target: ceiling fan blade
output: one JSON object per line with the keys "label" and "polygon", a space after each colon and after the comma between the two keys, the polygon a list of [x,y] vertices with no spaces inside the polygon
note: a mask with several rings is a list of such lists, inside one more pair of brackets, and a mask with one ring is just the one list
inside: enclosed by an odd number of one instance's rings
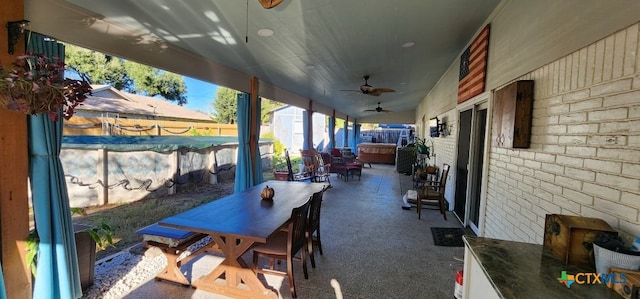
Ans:
{"label": "ceiling fan blade", "polygon": [[280,4],[283,0],[258,0],[260,3],[265,9],[269,9],[274,7]]}
{"label": "ceiling fan blade", "polygon": [[368,110],[364,110],[364,112],[374,112],[377,110],[373,109],[366,109]]}
{"label": "ceiling fan blade", "polygon": [[394,112],[391,110],[384,109],[380,111],[383,112],[387,113]]}
{"label": "ceiling fan blade", "polygon": [[340,90],[338,91],[349,91],[358,92],[362,92],[359,90],[345,89]]}

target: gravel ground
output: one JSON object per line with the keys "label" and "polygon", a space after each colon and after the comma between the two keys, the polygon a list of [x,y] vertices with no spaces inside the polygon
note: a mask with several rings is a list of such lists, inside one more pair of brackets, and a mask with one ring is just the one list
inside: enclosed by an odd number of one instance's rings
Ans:
{"label": "gravel ground", "polygon": [[[156,276],[166,266],[167,262],[160,250],[154,249],[144,250],[140,244],[129,249],[96,262],[94,277],[94,284],[89,289],[85,291],[82,298],[102,298],[106,299],[115,298],[122,298],[135,288]],[[191,246],[182,255],[186,256],[210,242],[210,238],[207,237],[197,242]]]}
{"label": "gravel ground", "polygon": [[[83,298],[89,299],[98,298],[110,299],[111,298],[122,298],[135,288],[156,276],[166,265],[166,260],[158,249],[153,249],[145,250],[140,243],[130,248],[121,251],[97,261],[94,273],[94,284],[83,293]],[[214,191],[219,192],[222,190],[229,193],[233,192],[233,182],[226,182],[215,185],[206,185],[193,188],[187,192],[184,191],[174,195],[166,196],[177,202],[186,201],[194,198],[206,196]],[[208,242],[208,237],[190,246],[186,254],[198,249]]]}

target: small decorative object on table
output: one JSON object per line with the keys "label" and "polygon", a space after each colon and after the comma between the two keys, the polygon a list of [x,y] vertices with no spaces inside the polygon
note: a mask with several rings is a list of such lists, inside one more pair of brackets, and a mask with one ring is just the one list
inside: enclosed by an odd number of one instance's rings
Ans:
{"label": "small decorative object on table", "polygon": [[274,195],[275,193],[274,189],[268,186],[266,186],[266,187],[262,189],[261,194],[260,194],[263,200],[273,200]]}

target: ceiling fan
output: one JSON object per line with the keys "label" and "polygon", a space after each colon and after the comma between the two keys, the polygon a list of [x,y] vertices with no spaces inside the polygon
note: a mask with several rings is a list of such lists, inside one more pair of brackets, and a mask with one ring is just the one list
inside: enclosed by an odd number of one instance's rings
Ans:
{"label": "ceiling fan", "polygon": [[390,88],[375,88],[372,86],[368,84],[369,75],[365,75],[363,78],[365,82],[364,84],[360,86],[359,90],[340,90],[343,91],[355,91],[360,92],[363,94],[374,96],[379,96],[383,93],[391,92],[395,92],[395,90]]}
{"label": "ceiling fan", "polygon": [[283,0],[258,0],[260,3],[265,9],[269,9],[274,7],[280,4]]}
{"label": "ceiling fan", "polygon": [[390,110],[384,109],[380,106],[381,102],[378,102],[378,106],[374,109],[368,109],[363,111],[368,112],[386,112],[384,113],[392,112],[392,110]]}

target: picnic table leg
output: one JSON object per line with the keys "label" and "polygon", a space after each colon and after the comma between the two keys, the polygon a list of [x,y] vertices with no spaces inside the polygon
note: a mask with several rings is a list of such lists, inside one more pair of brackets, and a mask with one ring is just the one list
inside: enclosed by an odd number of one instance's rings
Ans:
{"label": "picnic table leg", "polygon": [[181,263],[177,261],[179,254],[179,250],[175,248],[163,248],[161,249],[167,260],[167,265],[160,273],[156,275],[156,279],[162,279],[170,281],[189,286],[190,284],[179,268]]}
{"label": "picnic table leg", "polygon": [[[193,286],[199,289],[232,297],[245,298],[278,298],[277,294],[273,291],[266,288],[258,278],[256,273],[247,265],[241,257],[255,242],[236,237],[211,234],[211,237],[224,253],[225,258],[221,264],[216,267],[213,271],[194,282]],[[215,281],[223,275],[225,276],[226,283],[222,284]],[[242,282],[247,288],[239,287]]]}

